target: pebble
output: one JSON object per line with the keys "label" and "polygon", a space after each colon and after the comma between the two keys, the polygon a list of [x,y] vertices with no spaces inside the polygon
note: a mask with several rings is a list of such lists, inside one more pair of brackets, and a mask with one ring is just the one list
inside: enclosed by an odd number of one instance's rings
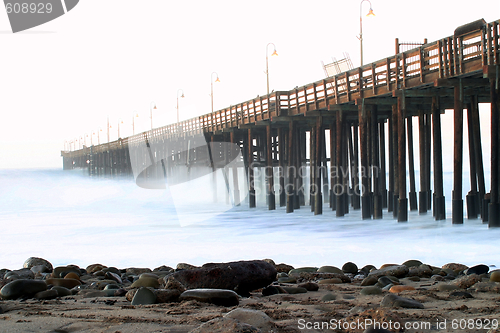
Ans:
{"label": "pebble", "polygon": [[159,283],[157,278],[146,277],[142,277],[135,281],[131,286],[131,288],[147,287],[158,288],[159,288]]}
{"label": "pebble", "polygon": [[473,298],[473,297],[470,293],[463,291],[457,291],[450,293],[450,297],[463,298]]}
{"label": "pebble", "polygon": [[377,295],[382,294],[382,292],[381,288],[374,286],[368,286],[364,288],[360,291],[360,294],[365,295]]}
{"label": "pebble", "polygon": [[70,289],[71,289],[76,286],[81,285],[81,283],[79,280],[68,278],[69,279],[63,278],[50,278],[45,280],[46,285],[61,286]]}
{"label": "pebble", "polygon": [[50,289],[57,291],[59,297],[69,296],[72,295],[72,291],[70,289],[60,286],[54,286]]}
{"label": "pebble", "polygon": [[[318,269],[317,270],[318,273],[329,273],[344,274],[343,270],[339,269],[338,267],[332,266],[323,266]],[[312,270],[311,272],[313,272]]]}
{"label": "pebble", "polygon": [[495,270],[490,273],[490,281],[495,282],[500,282],[500,270]]}
{"label": "pebble", "polygon": [[184,263],[178,263],[176,267],[176,270],[188,270],[200,268],[198,267],[190,264]]}
{"label": "pebble", "polygon": [[139,275],[143,273],[146,273],[151,272],[151,269],[147,268],[127,268],[125,272],[131,275]]}
{"label": "pebble", "polygon": [[282,277],[278,278],[278,282],[281,283],[295,283],[297,282],[295,277],[285,276],[287,277]]}
{"label": "pebble", "polygon": [[47,285],[44,281],[40,280],[20,279],[7,283],[0,291],[0,295],[3,299],[7,300],[16,299],[22,296],[30,296],[35,294],[38,292],[43,291],[47,289]]}
{"label": "pebble", "polygon": [[26,268],[22,268],[24,269],[15,270],[7,272],[4,276],[4,279],[10,279],[14,278],[19,279],[34,279],[34,272],[30,270],[32,269]]}
{"label": "pebble", "polygon": [[86,272],[87,270],[87,274],[92,274],[96,272],[100,271],[104,268],[106,268],[107,267],[101,264],[92,264],[88,266],[87,265]]}
{"label": "pebble", "polygon": [[361,286],[369,286],[374,285],[378,282],[378,278],[374,276],[368,276],[361,282]]}
{"label": "pebble", "polygon": [[67,274],[71,272],[75,273],[80,276],[81,274],[80,270],[77,266],[71,265],[67,265],[69,266],[60,266],[53,269],[52,276],[54,278],[62,278]]}
{"label": "pebble", "polygon": [[323,279],[319,281],[318,280],[318,284],[340,284],[344,282],[341,279],[337,278],[332,278],[330,279]]}
{"label": "pebble", "polygon": [[438,291],[449,291],[458,289],[458,286],[451,284],[442,283],[437,286]]}
{"label": "pebble", "polygon": [[458,288],[466,289],[470,287],[481,280],[481,278],[476,274],[470,274],[472,275],[467,275],[460,277],[456,279],[451,283],[455,284]]}
{"label": "pebble", "polygon": [[47,271],[50,272],[54,269],[53,268],[52,264],[48,261],[42,258],[34,257],[30,257],[24,262],[23,267],[24,268],[30,269],[35,266],[39,266],[41,265],[47,268]]}
{"label": "pebble", "polygon": [[378,278],[385,275],[389,276],[402,277],[406,276],[408,274],[409,270],[407,266],[401,265],[394,265],[390,266],[387,266],[383,268],[369,272],[369,276],[374,276]]}
{"label": "pebble", "polygon": [[297,275],[303,272],[310,273],[314,273],[318,271],[318,268],[314,267],[303,267],[299,268],[293,269],[288,272],[288,275],[296,274]]}
{"label": "pebble", "polygon": [[229,318],[222,317],[213,319],[190,331],[190,333],[209,333],[220,332],[243,333],[262,333],[262,330],[245,323],[242,323],[235,319]]}
{"label": "pebble", "polygon": [[415,288],[411,286],[405,285],[393,285],[389,290],[389,292],[394,293],[399,293],[403,291],[411,290],[415,290]]}
{"label": "pebble", "polygon": [[376,267],[372,265],[366,265],[362,268],[361,268],[360,272],[362,272],[366,275],[368,275],[372,270],[376,270]]}
{"label": "pebble", "polygon": [[489,272],[489,268],[487,265],[481,264],[479,265],[473,266],[467,269],[464,273],[467,275],[475,274],[479,275],[484,274]]}
{"label": "pebble", "polygon": [[378,285],[382,288],[390,284],[393,284],[393,282],[389,277],[385,276],[381,276],[378,280]]}
{"label": "pebble", "polygon": [[337,295],[330,293],[328,293],[324,295],[322,295],[324,296],[320,299],[325,302],[332,301],[337,299]]}
{"label": "pebble", "polygon": [[421,261],[417,260],[408,260],[406,261],[402,264],[408,267],[408,268],[413,267],[417,267],[423,264]]}
{"label": "pebble", "polygon": [[394,308],[398,307],[407,308],[416,308],[420,309],[424,308],[423,304],[415,300],[410,299],[398,296],[394,294],[387,294],[382,300],[380,306],[383,307],[387,307]]}
{"label": "pebble", "polygon": [[50,289],[50,290],[41,291],[35,294],[33,297],[40,300],[47,300],[57,298],[59,295],[57,291],[57,290]]}
{"label": "pebble", "polygon": [[155,304],[156,302],[156,296],[154,292],[153,292],[149,289],[145,287],[140,287],[134,295],[132,300],[131,303],[133,305],[142,305]]}
{"label": "pebble", "polygon": [[180,300],[196,300],[201,302],[205,302],[223,306],[234,306],[239,304],[239,297],[237,293],[231,290],[221,289],[192,289],[184,292],[180,295]]}
{"label": "pebble", "polygon": [[283,273],[287,273],[291,270],[295,268],[293,266],[282,263],[275,266],[275,267],[278,273],[285,272]]}
{"label": "pebble", "polygon": [[308,291],[317,291],[319,289],[319,285],[317,283],[311,282],[308,282],[300,284],[299,283],[298,287],[306,289]]}
{"label": "pebble", "polygon": [[273,327],[272,319],[265,313],[263,311],[243,308],[237,308],[224,315],[225,318],[230,318],[238,320],[239,322],[248,324],[259,329],[263,332],[268,332],[272,331]]}
{"label": "pebble", "polygon": [[104,277],[107,279],[113,280],[120,284],[124,283],[123,282],[121,278],[118,274],[111,272],[110,273],[109,271],[105,273]]}
{"label": "pebble", "polygon": [[358,268],[356,264],[352,262],[347,262],[342,266],[342,270],[344,273],[357,274],[358,272]]}
{"label": "pebble", "polygon": [[468,267],[468,266],[462,264],[454,263],[449,263],[444,265],[440,268],[445,269],[450,269],[456,273],[463,271],[469,268]]}
{"label": "pebble", "polygon": [[307,289],[300,287],[282,287],[288,294],[292,294],[307,293]]}
{"label": "pebble", "polygon": [[73,272],[71,272],[67,274],[63,277],[66,279],[73,279],[80,280],[80,275]]}

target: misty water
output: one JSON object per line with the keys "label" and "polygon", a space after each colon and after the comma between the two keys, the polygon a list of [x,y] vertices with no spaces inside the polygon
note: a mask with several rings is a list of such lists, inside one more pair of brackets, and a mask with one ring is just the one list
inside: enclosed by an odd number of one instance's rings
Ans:
{"label": "misty water", "polygon": [[[272,258],[278,263],[284,262],[296,266],[341,265],[350,260],[361,266],[367,264],[400,263],[408,259],[417,259],[430,264],[440,266],[449,262],[458,262],[470,265],[477,264],[498,265],[500,229],[490,229],[480,220],[464,220],[464,225],[451,225],[451,173],[444,173],[447,219],[443,221],[434,221],[431,211],[424,215],[409,211],[409,222],[399,223],[385,209],[383,220],[362,220],[360,211],[351,211],[344,218],[337,218],[325,203],[323,215],[314,216],[307,205],[288,215],[283,207],[268,211],[263,200],[258,199],[258,207],[250,210],[244,201],[238,208],[225,205],[223,190],[219,191],[220,205],[208,200],[202,185],[197,185],[182,205],[172,197],[171,189],[155,190],[140,188],[132,179],[90,178],[81,170],[64,171],[60,169],[31,169],[9,170],[0,170],[0,221],[2,228],[2,239],[0,268],[18,269],[26,258],[33,256],[45,258],[55,265],[75,264],[84,267],[95,262],[118,267],[157,267],[161,265],[175,266],[179,261],[196,265],[211,262]],[[467,193],[468,174],[464,173],[464,193]],[[187,215],[195,218],[186,220]]]}

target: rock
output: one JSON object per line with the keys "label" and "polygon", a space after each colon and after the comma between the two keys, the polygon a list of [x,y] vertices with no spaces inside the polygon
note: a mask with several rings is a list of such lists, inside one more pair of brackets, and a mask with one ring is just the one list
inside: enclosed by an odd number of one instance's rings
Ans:
{"label": "rock", "polygon": [[279,288],[278,290],[277,286],[269,286],[264,288],[263,287],[262,294],[264,296],[269,296],[273,295],[278,294],[280,293]]}
{"label": "rock", "polygon": [[500,270],[495,270],[490,273],[490,281],[493,282],[500,282]]}
{"label": "rock", "polygon": [[239,322],[248,324],[259,329],[263,332],[268,332],[272,330],[274,326],[271,319],[267,314],[262,311],[242,308],[237,308],[224,315],[225,318],[230,318],[238,320]]}
{"label": "rock", "polygon": [[62,278],[68,274],[68,273],[72,272],[78,275],[79,277],[81,274],[80,270],[77,266],[71,265],[67,265],[69,266],[60,266],[53,269],[52,276],[54,278]]}
{"label": "rock", "polygon": [[47,285],[44,281],[38,280],[23,279],[19,279],[8,283],[0,290],[0,295],[3,299],[8,300],[16,299],[22,296],[28,297],[42,291],[47,290]]}
{"label": "rock", "polygon": [[450,292],[450,297],[460,298],[465,299],[469,298],[473,298],[473,297],[470,293],[463,291],[455,291],[451,293]]}
{"label": "rock", "polygon": [[364,267],[360,269],[360,272],[365,273],[363,274],[368,275],[372,270],[376,270],[376,267],[372,265],[365,265]]}
{"label": "rock", "polygon": [[498,283],[494,282],[479,282],[468,288],[469,291],[482,292],[500,293],[500,286]]}
{"label": "rock", "polygon": [[131,302],[132,305],[142,305],[155,304],[156,302],[156,297],[155,293],[148,289],[149,288],[142,287],[137,290],[138,291],[134,294],[133,298]]}
{"label": "rock", "polygon": [[332,278],[330,279],[323,279],[318,281],[318,284],[340,284],[344,282],[341,279],[337,278]]}
{"label": "rock", "polygon": [[458,289],[458,286],[451,284],[442,283],[437,286],[438,291],[449,291]]}
{"label": "rock", "polygon": [[120,284],[124,283],[123,282],[121,278],[118,274],[111,272],[110,273],[109,271],[105,273],[105,278],[108,279],[113,280]]}
{"label": "rock", "polygon": [[179,270],[188,270],[197,269],[200,267],[185,263],[178,263],[176,267],[176,271]]}
{"label": "rock", "polygon": [[343,283],[349,283],[352,281],[351,280],[347,275],[334,273],[313,273],[303,272],[296,275],[295,275],[298,281],[306,280],[309,281],[325,279],[329,279],[336,278],[340,279]]}
{"label": "rock", "polygon": [[47,300],[57,298],[59,295],[57,291],[57,290],[50,289],[50,290],[41,291],[35,294],[33,297],[40,300]]}
{"label": "rock", "polygon": [[[186,289],[186,288],[183,284],[178,281],[171,275],[165,278],[164,277],[165,287],[167,289],[174,289],[180,291],[180,293],[184,292]],[[166,282],[165,280],[166,278]]]}
{"label": "rock", "polygon": [[176,271],[172,276],[179,282],[188,289],[197,289],[201,288],[212,289],[225,289],[237,291],[241,295],[247,295],[250,291],[268,286],[275,280],[277,272],[273,265],[260,260],[254,261],[243,261],[224,263],[219,263],[197,269]]}
{"label": "rock", "polygon": [[224,289],[208,289],[201,288],[197,289],[193,289],[183,292],[180,296],[180,300],[196,300],[202,302],[211,303],[216,305],[227,306],[234,306],[239,304],[239,297],[237,293],[232,290]]}
{"label": "rock", "polygon": [[121,273],[119,269],[115,267],[106,267],[101,270],[105,273],[110,272],[120,275],[119,274]]}
{"label": "rock", "polygon": [[173,272],[174,270],[173,268],[165,265],[163,265],[158,267],[154,269],[153,268],[153,272]]}
{"label": "rock", "polygon": [[54,269],[53,268],[52,264],[48,261],[42,258],[34,257],[30,257],[24,262],[23,267],[24,268],[30,269],[35,266],[39,266],[41,265],[46,267],[48,271],[49,272],[50,272]]}
{"label": "rock", "polygon": [[61,286],[70,289],[71,289],[76,286],[81,285],[81,283],[79,280],[68,278],[69,279],[61,278],[50,278],[45,280],[46,285]]}
{"label": "rock", "polygon": [[394,284],[394,280],[393,282],[389,277],[385,276],[381,276],[378,280],[378,282],[377,284],[382,288],[390,284]]}
{"label": "rock", "polygon": [[151,269],[147,268],[127,268],[125,272],[131,275],[139,275],[143,273],[146,273],[151,272]]}
{"label": "rock", "polygon": [[374,285],[378,282],[378,278],[374,276],[367,276],[366,279],[365,277],[361,283],[361,286],[369,286]]}
{"label": "rock", "polygon": [[238,320],[230,318],[223,317],[213,319],[203,324],[197,328],[188,333],[213,333],[217,332],[224,333],[261,333],[261,330],[248,324],[239,322]]}
{"label": "rock", "polygon": [[165,303],[178,302],[180,297],[181,293],[179,290],[173,289],[157,289],[156,291],[155,289],[156,298],[156,302],[159,303]]}
{"label": "rock", "polygon": [[404,265],[408,267],[408,268],[413,267],[417,267],[423,264],[421,261],[417,260],[409,260],[405,261],[402,265]]}
{"label": "rock", "polygon": [[458,287],[464,289],[466,289],[470,287],[481,280],[481,278],[476,274],[472,274],[470,275],[466,275],[458,278],[453,281],[452,283]]}
{"label": "rock", "polygon": [[423,304],[415,300],[410,299],[401,297],[394,294],[387,294],[382,300],[380,306],[383,307],[389,307],[393,308],[397,307],[408,308],[416,308],[420,309],[424,308]]}
{"label": "rock", "polygon": [[307,293],[307,289],[299,287],[282,287],[288,294],[292,294]]}
{"label": "rock", "polygon": [[77,274],[73,272],[71,272],[67,274],[63,277],[66,279],[75,279],[80,281],[80,276]]}
{"label": "rock", "polygon": [[469,268],[468,267],[468,266],[462,264],[454,263],[449,263],[444,265],[440,268],[445,269],[450,269],[456,273],[463,271]]}
{"label": "rock", "polygon": [[107,291],[101,290],[84,289],[79,291],[78,292],[77,294],[82,296],[84,298],[90,298],[103,297],[107,297],[108,295]]}
{"label": "rock", "polygon": [[147,287],[151,287],[156,289],[159,288],[159,283],[157,278],[153,278],[149,277],[144,277],[140,278],[134,282],[131,286],[131,288]]}
{"label": "rock", "polygon": [[108,267],[101,264],[92,264],[88,266],[87,265],[86,272],[87,270],[87,274],[92,274],[98,271],[101,271],[102,269]]}
{"label": "rock", "polygon": [[356,264],[351,262],[347,262],[342,266],[342,270],[344,273],[357,274],[358,272],[358,268]]}
{"label": "rock", "polygon": [[289,271],[294,269],[294,267],[283,263],[276,265],[275,267],[278,273],[283,272],[288,273]]}
{"label": "rock", "polygon": [[399,278],[401,277],[405,277],[409,272],[409,270],[407,266],[401,265],[393,265],[391,266],[387,266],[383,268],[376,270],[371,271],[368,276],[373,276],[378,278],[385,275],[390,276],[394,276]]}
{"label": "rock", "polygon": [[321,299],[321,300],[325,302],[332,301],[337,299],[337,296],[331,293],[328,293],[324,295]]}
{"label": "rock", "polygon": [[32,269],[26,268],[22,268],[24,269],[15,270],[5,273],[4,278],[5,279],[11,279],[14,277],[18,279],[34,279],[34,272],[30,270]]}
{"label": "rock", "polygon": [[319,287],[317,283],[310,282],[306,282],[306,283],[299,284],[298,287],[306,289],[308,291],[316,291],[320,288]]}
{"label": "rock", "polygon": [[30,269],[35,275],[38,274],[45,273],[49,273],[52,271],[44,265],[37,265],[30,268]]}
{"label": "rock", "polygon": [[389,292],[394,293],[399,293],[403,291],[411,290],[415,290],[415,288],[411,286],[405,285],[393,285],[389,290]]}
{"label": "rock", "polygon": [[54,286],[49,290],[55,290],[58,294],[59,297],[63,297],[72,295],[72,293],[70,289],[60,286]]}
{"label": "rock", "polygon": [[489,268],[487,265],[481,264],[479,265],[473,266],[467,269],[465,272],[466,275],[476,274],[479,275],[484,274],[489,272]]}
{"label": "rock", "polygon": [[[344,272],[340,269],[334,266],[323,266],[318,269],[317,270],[318,273],[329,273],[344,274]],[[309,272],[313,272],[315,271],[311,271]]]}
{"label": "rock", "polygon": [[278,283],[295,283],[297,282],[295,277],[292,277],[288,276],[286,277],[282,277],[278,278]]}
{"label": "rock", "polygon": [[261,259],[264,261],[274,266],[276,266],[275,262],[273,261],[275,260],[269,259]]}
{"label": "rock", "polygon": [[360,291],[361,296],[362,295],[377,295],[382,294],[382,292],[381,288],[374,286],[368,286],[364,288]]}

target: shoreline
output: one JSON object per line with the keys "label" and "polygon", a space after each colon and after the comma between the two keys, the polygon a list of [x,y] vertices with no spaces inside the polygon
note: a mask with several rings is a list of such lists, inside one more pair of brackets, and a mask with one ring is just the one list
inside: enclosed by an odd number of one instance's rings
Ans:
{"label": "shoreline", "polygon": [[[235,332],[369,332],[367,321],[389,330],[380,332],[498,332],[499,311],[500,273],[482,264],[470,267],[453,262],[439,267],[430,266],[416,260],[376,267],[359,267],[354,263],[346,263],[342,267],[324,266],[319,268],[297,267],[275,263],[270,259],[211,264],[198,267],[179,263],[177,267],[137,268],[119,269],[96,264],[81,268],[73,265],[54,267],[47,260],[31,257],[24,263],[25,269],[1,273],[0,323],[9,332],[23,332],[38,329],[55,332]],[[216,286],[216,294],[206,295],[211,286]],[[469,328],[461,330],[460,325],[472,323]],[[425,325],[417,329],[404,325]],[[14,281],[23,286],[14,290]]]}

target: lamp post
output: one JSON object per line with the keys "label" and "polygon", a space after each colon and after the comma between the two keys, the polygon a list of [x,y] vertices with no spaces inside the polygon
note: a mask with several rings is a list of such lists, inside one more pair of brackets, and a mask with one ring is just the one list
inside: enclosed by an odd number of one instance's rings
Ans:
{"label": "lamp post", "polygon": [[376,16],[375,15],[371,6],[371,2],[368,0],[362,0],[360,4],[360,33],[359,37],[360,43],[360,58],[361,66],[363,66],[363,43],[362,24],[362,6],[363,2],[367,1],[370,5],[370,8],[368,14],[366,15],[367,17],[374,16]]}
{"label": "lamp post", "polygon": [[150,104],[150,110],[151,126],[151,130],[153,130],[153,122],[152,111],[153,109],[157,109],[154,101],[153,100]]}
{"label": "lamp post", "polygon": [[120,139],[120,124],[123,124],[123,120],[119,120],[118,125],[118,139]]}
{"label": "lamp post", "polygon": [[133,120],[132,123],[133,135],[135,135],[135,118],[140,116],[138,114],[137,112],[134,112],[132,119]]}
{"label": "lamp post", "polygon": [[182,98],[186,97],[184,95],[184,93],[182,89],[178,89],[177,94],[177,108],[176,106],[177,112],[177,123],[179,123],[179,96],[179,92],[182,92],[182,95],[180,97]]}
{"label": "lamp post", "polygon": [[269,95],[270,86],[269,83],[269,78],[268,61],[268,49],[269,45],[273,45],[274,49],[274,50],[271,56],[278,56],[276,49],[276,47],[274,43],[268,43],[266,46],[266,69],[265,73],[267,77],[267,95]]}
{"label": "lamp post", "polygon": [[[211,99],[211,110],[213,114],[214,109],[213,104],[213,83],[216,82],[220,82],[220,80],[217,73],[216,72],[212,72],[211,77],[211,95],[210,93]],[[213,78],[213,74],[216,74],[216,79],[214,82]]]}

